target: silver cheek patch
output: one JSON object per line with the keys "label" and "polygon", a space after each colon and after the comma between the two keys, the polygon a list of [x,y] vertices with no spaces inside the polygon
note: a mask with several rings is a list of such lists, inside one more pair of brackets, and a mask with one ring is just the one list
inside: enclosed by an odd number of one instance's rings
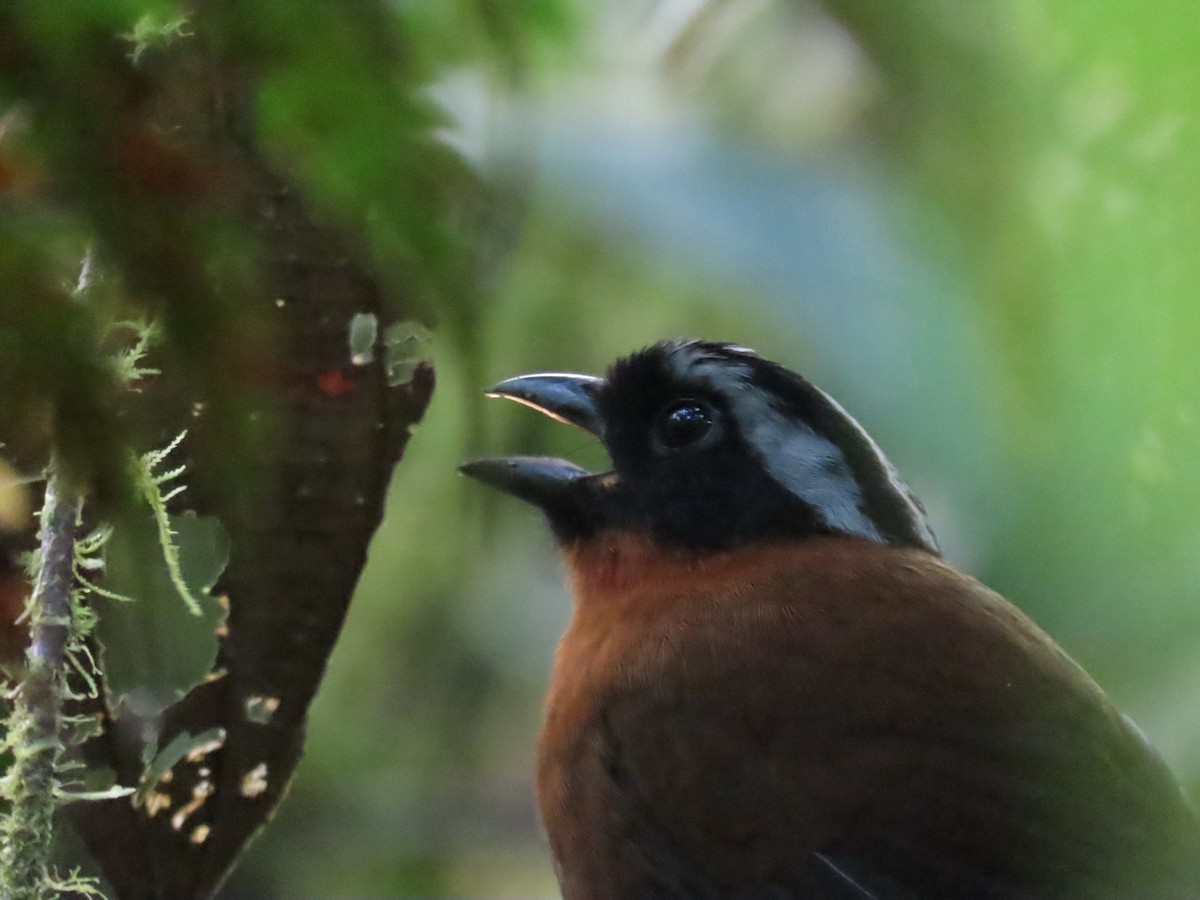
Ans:
{"label": "silver cheek patch", "polygon": [[850,424],[864,443],[869,447],[895,493],[903,499],[907,510],[911,526],[930,550],[936,552],[938,547],[936,538],[928,525],[924,511],[908,485],[900,476],[897,470],[868,432],[832,396],[813,386],[830,405],[836,411]]}
{"label": "silver cheek patch", "polygon": [[[790,420],[773,408],[753,386],[751,368],[724,360],[714,360],[684,348],[671,357],[669,365],[677,378],[699,382],[728,399],[739,430],[773,479],[812,508],[829,529],[878,541],[884,540],[875,523],[863,510],[863,493],[840,447],[805,423]],[[832,398],[816,389],[833,410],[850,424],[853,431],[873,455],[879,470],[905,504],[913,530],[931,550],[936,551],[936,542],[915,499],[886,456],[861,425]]]}
{"label": "silver cheek patch", "polygon": [[877,541],[884,540],[875,525],[862,511],[862,492],[841,451],[834,443],[803,423],[790,421],[747,390],[736,402],[738,424],[748,442],[758,455],[772,478],[811,507],[828,527],[839,532],[858,535]]}

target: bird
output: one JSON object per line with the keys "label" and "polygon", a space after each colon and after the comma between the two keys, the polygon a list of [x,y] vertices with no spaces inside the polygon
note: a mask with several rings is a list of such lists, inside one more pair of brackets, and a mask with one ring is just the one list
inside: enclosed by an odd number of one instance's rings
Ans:
{"label": "bird", "polygon": [[662,341],[615,362],[604,377],[550,372],[507,379],[490,390],[599,437],[611,460],[611,470],[592,473],[567,460],[526,456],[482,458],[459,467],[464,474],[541,508],[565,560],[573,601],[572,619],[556,650],[537,753],[535,795],[565,900],[1195,900],[1200,897],[1200,821],[1194,808],[1158,754],[1085,671],[1019,608],[943,559],[925,510],[872,437],[837,401],[800,375],[739,345],[691,339]]}

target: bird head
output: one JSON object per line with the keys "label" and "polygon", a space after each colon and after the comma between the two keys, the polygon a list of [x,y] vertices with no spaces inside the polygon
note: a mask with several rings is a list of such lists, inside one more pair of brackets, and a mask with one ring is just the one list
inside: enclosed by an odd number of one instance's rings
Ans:
{"label": "bird head", "polygon": [[461,472],[541,507],[559,541],[567,546],[610,530],[643,534],[665,545],[702,552],[821,535],[839,535],[938,552],[922,508],[873,439],[835,400],[794,372],[741,346],[694,340],[663,341],[615,363],[605,377],[555,373],[527,375],[500,382],[488,395],[511,399],[590,432],[603,442],[613,463],[611,471],[593,474],[566,460],[535,457],[484,458],[465,464]]}

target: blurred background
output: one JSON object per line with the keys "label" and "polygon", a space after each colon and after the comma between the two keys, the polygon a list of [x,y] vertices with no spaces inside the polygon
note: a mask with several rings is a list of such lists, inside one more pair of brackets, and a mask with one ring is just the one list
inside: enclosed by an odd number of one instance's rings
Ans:
{"label": "blurred background", "polygon": [[[228,897],[557,897],[557,889],[534,807],[532,777],[541,698],[557,639],[570,613],[562,570],[537,512],[457,476],[455,464],[479,453],[561,454],[591,468],[606,464],[595,440],[481,393],[500,378],[541,370],[602,372],[613,359],[664,337],[691,335],[746,344],[804,374],[840,400],[874,436],[925,503],[948,558],[1017,602],[1083,664],[1147,733],[1194,795],[1200,795],[1200,36],[1193,4],[1056,3],[1051,0],[875,0],[543,0],[383,3],[407,67],[402,86],[434,113],[436,142],[458,154],[488,195],[487,215],[473,218],[471,286],[456,301],[430,305],[438,388],[392,482],[388,509],[310,718],[306,756],[273,823],[252,845],[225,889]],[[332,5],[268,2],[276,52],[289,41],[313,51],[265,85],[259,97],[262,135],[332,209],[369,221],[409,170],[381,168],[365,128],[386,136],[392,110],[378,95],[361,104],[365,73],[346,62],[378,36],[329,29]],[[351,25],[358,4],[344,4],[334,17]],[[104,3],[126,16],[137,2]]]}
{"label": "blurred background", "polygon": [[555,453],[593,467],[605,463],[594,441],[525,410],[481,398],[481,390],[507,375],[546,370],[601,372],[614,358],[665,336],[694,335],[743,343],[804,373],[834,395],[872,432],[925,502],[948,556],[1026,609],[1082,663],[1143,728],[1194,792],[1200,790],[1200,403],[1197,342],[1200,337],[1200,76],[1193,13],[1183,4],[960,3],[622,1],[603,4],[540,4],[553,27],[539,31],[516,78],[467,55],[445,70],[430,89],[449,119],[443,135],[509,199],[488,295],[472,322],[443,324],[434,343],[440,387],[394,479],[389,507],[312,716],[307,757],[273,826],[254,844],[229,889],[272,896],[556,896],[548,854],[534,815],[531,781],[540,700],[555,644],[569,613],[561,568],[536,512],[457,477],[454,464],[479,452]]}

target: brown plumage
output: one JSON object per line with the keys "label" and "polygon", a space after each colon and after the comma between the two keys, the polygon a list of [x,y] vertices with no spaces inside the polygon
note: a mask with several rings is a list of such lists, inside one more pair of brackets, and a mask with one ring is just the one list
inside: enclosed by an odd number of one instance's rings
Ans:
{"label": "brown plumage", "polygon": [[[1025,616],[998,595],[920,550],[869,545],[855,538],[822,538],[795,544],[729,551],[697,559],[628,535],[609,535],[568,552],[576,612],[558,651],[539,748],[538,802],[563,879],[564,894],[574,900],[652,896],[729,896],[746,886],[780,886],[801,897],[838,887],[836,871],[812,862],[814,852],[856,859],[858,848],[885,844],[888,865],[922,867],[922,858],[904,859],[914,849],[986,873],[1002,885],[1020,842],[1030,843],[1016,864],[1037,863],[1039,882],[1072,896],[1156,897],[1152,879],[1178,863],[1160,842],[1189,823],[1175,786],[1089,677]],[[1120,858],[1112,854],[1113,829],[1142,809],[1154,816],[1160,807],[1162,835],[1151,833]],[[1102,889],[1076,882],[1079,864],[1108,857],[1115,869],[1094,874]],[[1055,859],[1040,858],[1041,832],[1073,835]],[[1030,796],[1031,781],[1055,786]],[[1029,743],[1048,745],[1032,756]]]}
{"label": "brown plumage", "polygon": [[538,755],[538,800],[566,900],[637,900],[641,898],[805,898],[809,900],[1197,900],[1200,896],[1200,826],[1196,814],[1156,754],[1081,668],[1011,603],[941,560],[921,509],[871,439],[838,405],[796,375],[738,348],[692,342],[661,344],[614,367],[607,380],[561,375],[515,378],[494,389],[601,435],[614,461],[614,472],[594,476],[561,460],[518,458],[477,461],[463,471],[541,506],[565,551],[574,599],[574,616],[557,652]]}

